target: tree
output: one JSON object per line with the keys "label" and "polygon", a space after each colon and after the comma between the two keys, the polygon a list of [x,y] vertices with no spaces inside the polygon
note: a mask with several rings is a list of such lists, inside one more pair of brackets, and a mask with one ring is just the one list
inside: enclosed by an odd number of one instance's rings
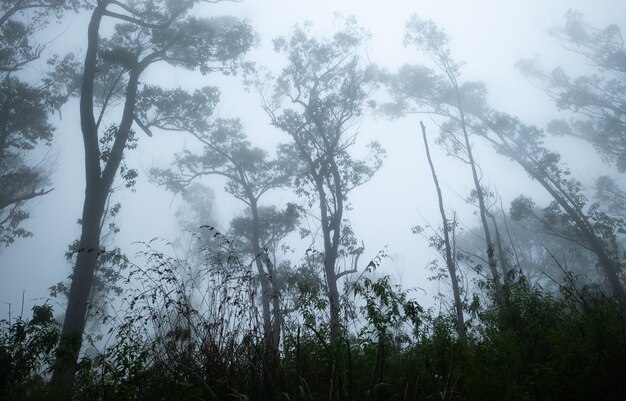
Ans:
{"label": "tree", "polygon": [[615,181],[614,179],[609,176],[598,176],[595,182],[595,189],[594,200],[603,207],[606,212],[611,215],[626,220],[626,194]]}
{"label": "tree", "polygon": [[485,199],[485,190],[482,186],[479,169],[470,140],[471,127],[465,119],[469,109],[474,107],[473,101],[480,98],[481,86],[471,82],[459,83],[461,63],[453,59],[449,46],[450,37],[432,22],[414,15],[408,22],[404,41],[406,46],[411,45],[425,52],[441,73],[440,75],[425,66],[403,66],[397,75],[389,80],[389,86],[394,97],[394,104],[388,107],[388,111],[395,113],[417,113],[424,112],[445,117],[449,120],[442,126],[440,142],[447,146],[448,153],[461,160],[470,166],[480,219],[482,224],[490,272],[497,300],[501,291],[501,275],[497,268],[496,249],[488,222],[488,206]]}
{"label": "tree", "polygon": [[50,23],[53,18],[59,19],[65,11],[78,8],[79,0],[4,0],[0,6],[0,54],[0,71],[6,78],[6,74],[19,71],[27,64],[40,58],[45,46],[32,41],[32,35]]}
{"label": "tree", "polygon": [[[80,115],[85,154],[86,186],[79,247],[68,297],[68,303],[52,379],[55,384],[65,388],[72,383],[86,320],[87,303],[93,282],[94,273],[100,253],[101,225],[107,200],[115,178],[119,171],[123,177],[136,172],[119,170],[126,148],[134,136],[133,126],[137,126],[150,137],[154,128],[177,131],[204,128],[218,100],[218,89],[207,87],[188,93],[180,89],[166,89],[152,85],[140,83],[140,79],[150,66],[161,62],[187,69],[197,69],[206,74],[213,71],[232,72],[236,65],[235,61],[252,45],[253,37],[250,26],[233,18],[226,17],[206,19],[190,16],[191,9],[199,1],[189,0],[174,2],[163,0],[129,1],[100,0],[92,11],[88,29],[87,44],[80,91]],[[106,124],[107,112],[117,104],[123,104],[120,119],[115,123]],[[101,25],[106,18],[115,23],[111,37],[100,37]]]}
{"label": "tree", "polygon": [[49,186],[49,176],[42,162],[35,162],[28,157],[28,153],[41,144],[50,145],[55,127],[49,122],[49,115],[63,104],[62,83],[45,77],[37,82],[26,82],[18,76],[23,67],[41,57],[45,47],[33,42],[33,36],[53,20],[60,18],[64,11],[75,8],[77,2],[73,0],[7,0],[0,3],[0,102],[1,106],[0,117],[0,246],[9,246],[16,238],[33,235],[21,225],[29,216],[28,201],[42,196],[53,190]]}
{"label": "tree", "polygon": [[[412,105],[407,100],[416,101],[418,106],[426,105],[437,106],[430,112],[450,118],[443,128],[444,133],[465,126],[486,140],[500,153],[515,161],[552,196],[554,201],[548,208],[550,215],[548,221],[560,220],[572,240],[584,245],[595,254],[620,305],[626,308],[626,293],[620,277],[623,265],[618,238],[623,229],[623,221],[608,215],[593,204],[589,205],[580,182],[572,177],[568,168],[560,162],[560,155],[543,146],[543,132],[535,127],[523,124],[516,118],[489,108],[485,100],[486,90],[484,84],[469,82],[457,87],[454,83],[454,75],[446,73],[452,84],[448,89],[440,83],[444,80],[425,67],[403,67],[395,83],[401,98],[392,110]],[[425,35],[420,43],[435,48],[435,63],[444,71],[454,72],[455,65],[445,60],[450,51],[440,45],[447,43],[448,38],[435,27],[418,19],[416,24]],[[450,113],[449,107],[457,108],[460,103],[465,111],[463,116]],[[464,143],[452,137],[450,148],[454,151]],[[476,186],[478,194],[484,192]],[[487,214],[485,209],[484,228]],[[419,111],[414,108],[409,111]]]}
{"label": "tree", "polygon": [[[549,226],[544,226],[542,219],[543,211],[540,207],[524,210],[524,205],[515,201],[508,210],[502,210],[492,215],[493,227],[500,227],[503,259],[507,260],[509,271],[521,275],[532,285],[536,284],[547,290],[557,290],[559,286],[569,280],[568,276],[575,276],[579,285],[599,284],[606,276],[599,270],[595,272],[590,271],[590,267],[595,263],[596,258],[593,253],[557,233]],[[458,248],[472,261],[477,258],[486,259],[482,247],[475,243],[476,233],[482,231],[482,227],[476,226],[460,233],[457,237]]]}
{"label": "tree", "polygon": [[574,116],[567,121],[562,119],[552,121],[548,127],[550,132],[557,135],[569,135],[589,142],[608,161],[613,162],[620,172],[626,171],[626,53],[620,27],[612,24],[600,30],[585,23],[580,13],[570,10],[565,15],[565,25],[551,29],[551,34],[568,50],[582,57],[591,70],[590,74],[572,78],[561,66],[548,72],[539,67],[536,60],[521,60],[517,65],[524,74],[534,79],[555,103],[559,109],[571,111]]}
{"label": "tree", "polygon": [[271,301],[271,316],[268,321],[268,314],[264,312],[264,325],[266,330],[266,340],[272,353],[276,356],[279,348],[284,317],[288,312],[281,305],[285,283],[285,275],[289,273],[291,265],[287,259],[278,264],[277,252],[279,247],[283,247],[282,241],[299,226],[300,211],[298,205],[289,202],[282,211],[275,206],[258,206],[256,211],[251,206],[246,210],[244,215],[233,218],[230,224],[230,233],[243,243],[242,249],[255,255],[254,261],[260,274],[261,283],[265,282],[265,292],[261,295],[264,299],[264,311]]}
{"label": "tree", "polygon": [[[622,220],[608,215],[592,204],[588,204],[581,183],[572,177],[568,168],[561,163],[559,154],[546,148],[543,144],[543,132],[534,126],[525,125],[516,118],[489,108],[484,101],[486,90],[482,83],[466,83],[459,87],[459,92],[441,85],[442,80],[426,67],[403,67],[396,82],[392,81],[401,100],[394,105],[395,111],[399,107],[413,107],[408,111],[418,111],[414,106],[435,106],[429,112],[447,117],[450,121],[442,127],[445,134],[464,125],[470,130],[490,143],[498,152],[515,161],[555,199],[549,209],[553,217],[558,215],[567,229],[568,237],[582,244],[596,255],[616,297],[622,306],[626,306],[626,296],[620,276],[622,267],[618,237],[623,228]],[[452,136],[448,136],[450,140],[448,149],[457,154],[457,149],[467,148],[468,142],[463,143]],[[458,92],[465,111],[463,117],[450,113],[449,108],[457,108],[460,103],[456,96]],[[487,225],[488,209],[485,205],[484,209],[483,230]],[[494,246],[489,246],[486,252],[488,256],[494,253]],[[477,190],[477,194],[483,194],[483,205],[485,190]],[[416,104],[406,103],[410,100]]]}
{"label": "tree", "polygon": [[353,20],[348,20],[344,29],[327,38],[320,39],[312,37],[310,26],[296,27],[290,38],[281,37],[274,41],[276,51],[285,55],[289,63],[276,78],[272,98],[263,97],[263,106],[273,125],[289,135],[292,141],[282,146],[281,152],[291,161],[295,175],[294,184],[297,194],[307,199],[309,207],[315,204],[319,209],[320,230],[323,237],[323,264],[330,310],[330,341],[335,344],[341,335],[340,314],[340,300],[338,282],[341,278],[357,270],[352,269],[339,271],[339,259],[356,250],[356,241],[348,224],[344,217],[344,213],[348,207],[348,196],[352,190],[368,181],[381,166],[384,152],[377,142],[370,143],[370,156],[365,159],[357,159],[350,152],[359,133],[354,127],[363,114],[370,98],[370,94],[376,86],[374,67],[365,65],[358,54],[360,46],[366,36]]}
{"label": "tree", "polygon": [[275,207],[260,207],[259,202],[261,197],[271,190],[289,185],[290,177],[281,160],[271,160],[263,149],[251,146],[244,133],[241,123],[237,120],[227,120],[219,119],[204,132],[191,132],[203,146],[203,154],[195,154],[187,150],[177,156],[172,168],[164,170],[153,169],[151,173],[153,180],[175,192],[183,191],[188,185],[202,176],[213,175],[221,176],[227,178],[226,191],[246,205],[249,211],[249,216],[234,218],[231,223],[232,232],[242,240],[244,251],[253,254],[261,286],[261,299],[263,312],[264,334],[268,348],[277,353],[280,340],[280,330],[282,319],[278,288],[279,282],[274,264],[269,255],[269,248],[274,246],[290,232],[296,228],[298,215],[295,205],[289,205],[285,211],[277,211]]}
{"label": "tree", "polygon": [[437,192],[439,209],[442,220],[442,229],[444,237],[444,255],[449,276],[453,292],[454,302],[454,310],[456,317],[457,333],[465,344],[467,340],[466,335],[465,321],[463,313],[463,304],[461,300],[461,290],[459,284],[459,279],[457,275],[457,265],[454,253],[453,241],[450,237],[450,233],[454,228],[447,218],[443,201],[443,197],[435,167],[431,157],[426,131],[424,124],[420,121],[424,145],[434,184]]}
{"label": "tree", "polygon": [[180,228],[182,232],[181,245],[186,247],[186,259],[193,265],[200,266],[204,263],[207,253],[217,248],[220,241],[214,237],[214,233],[206,229],[208,227],[217,227],[217,222],[215,194],[213,189],[200,183],[193,183],[186,186],[180,193],[183,204],[175,213]]}
{"label": "tree", "polygon": [[[552,196],[553,200],[544,210],[541,219],[543,225],[557,235],[567,238],[594,253],[607,278],[614,293],[622,308],[626,308],[626,292],[621,276],[624,264],[619,237],[625,230],[625,221],[618,217],[612,217],[595,204],[589,202],[580,182],[571,176],[571,172],[560,160],[559,154],[546,148],[543,144],[543,132],[535,127],[523,124],[518,119],[503,113],[490,110],[475,113],[482,125],[483,137],[489,141],[497,151],[515,161]],[[520,197],[514,205],[515,212],[520,218],[534,209],[534,202],[529,197]]]}

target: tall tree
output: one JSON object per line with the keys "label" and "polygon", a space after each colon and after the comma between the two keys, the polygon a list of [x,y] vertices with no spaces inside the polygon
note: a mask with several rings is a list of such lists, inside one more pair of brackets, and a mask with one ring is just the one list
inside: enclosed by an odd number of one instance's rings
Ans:
{"label": "tall tree", "polygon": [[180,240],[182,246],[186,247],[185,252],[186,258],[193,266],[201,266],[205,260],[207,252],[213,250],[219,246],[220,242],[209,227],[215,228],[218,224],[218,218],[216,206],[215,191],[209,187],[199,182],[190,184],[180,191],[181,198],[184,203],[180,206],[175,213],[182,234]]}
{"label": "tall tree", "polygon": [[[556,234],[572,241],[594,253],[621,307],[626,308],[626,291],[622,277],[624,262],[619,238],[626,228],[624,220],[618,217],[612,217],[587,198],[579,181],[571,176],[570,170],[561,162],[559,154],[546,148],[543,144],[543,132],[535,127],[523,124],[518,119],[503,113],[490,110],[483,114],[476,112],[482,127],[483,135],[495,148],[499,152],[515,161],[552,196],[553,200],[549,206],[545,208],[541,216],[542,224]],[[534,202],[529,197],[520,197],[513,206],[520,217],[534,209]]]}
{"label": "tall tree", "polygon": [[[591,251],[596,255],[615,295],[622,306],[626,306],[626,294],[621,276],[622,266],[619,236],[623,226],[622,219],[612,217],[588,202],[580,182],[572,177],[568,168],[561,163],[559,154],[546,148],[543,143],[543,132],[535,127],[526,125],[513,117],[489,108],[485,101],[486,89],[482,83],[466,83],[458,87],[458,92],[452,87],[445,84],[446,80],[426,67],[404,66],[391,83],[391,88],[397,99],[390,111],[395,112],[428,112],[448,118],[448,122],[442,126],[442,131],[449,136],[448,148],[451,154],[458,154],[458,149],[467,149],[467,142],[464,138],[460,140],[450,134],[456,129],[466,133],[470,131],[488,141],[498,152],[515,161],[550,194],[554,201],[548,209],[550,218],[545,221],[553,221],[556,216],[565,223],[560,228],[567,228],[567,236]],[[457,109],[459,104],[457,93],[461,96],[464,114],[452,113],[449,108]],[[483,230],[487,227],[488,210],[486,206],[482,224]],[[494,254],[494,246],[490,245],[486,252],[487,256]],[[481,189],[478,193],[483,193],[483,205],[485,192]],[[498,273],[492,268],[492,274]]]}
{"label": "tall tree", "polygon": [[561,26],[551,29],[551,34],[568,50],[580,56],[591,70],[590,74],[576,77],[569,76],[565,68],[558,67],[549,72],[541,68],[535,60],[522,60],[517,64],[522,72],[533,79],[550,97],[559,109],[570,111],[574,115],[568,121],[563,119],[552,121],[548,127],[551,133],[559,135],[569,135],[589,142],[608,161],[613,162],[620,172],[626,171],[626,52],[620,26],[613,24],[601,29],[588,25],[580,13],[570,10],[565,15],[565,23]]}
{"label": "tall tree", "polygon": [[[561,66],[548,73],[539,66],[536,60],[521,60],[517,65],[523,73],[534,79],[556,104],[559,109],[571,111],[573,115],[568,121],[561,119],[548,123],[548,131],[557,135],[569,135],[590,142],[607,161],[614,163],[620,172],[626,171],[626,53],[620,27],[612,24],[601,30],[585,23],[580,13],[570,10],[565,15],[565,25],[551,29],[551,33],[566,49],[583,57],[592,74],[572,78]],[[542,213],[540,220],[544,226],[556,231],[594,253],[597,257],[600,265],[622,307],[626,308],[626,291],[622,275],[624,266],[621,234],[624,230],[624,215],[615,209],[616,204],[602,197],[602,190],[610,190],[618,201],[622,191],[615,191],[610,181],[601,177],[597,183],[599,199],[595,202],[590,202],[578,181],[569,177],[569,170],[561,163],[559,154],[545,148],[542,143],[543,135],[532,127],[527,127],[514,118],[494,111],[483,113],[482,121],[495,134],[493,142],[497,149],[515,160],[552,195],[554,200]],[[519,210],[531,211],[534,204],[529,198],[519,198],[515,206]]]}
{"label": "tall tree", "polygon": [[[526,203],[519,197],[510,207],[508,211],[502,210],[492,215],[495,226],[500,227],[503,256],[507,261],[510,271],[523,275],[529,283],[541,285],[543,289],[557,291],[559,286],[569,279],[566,275],[578,276],[576,284],[581,285],[598,284],[607,279],[600,269],[592,270],[589,266],[593,266],[597,259],[594,254],[569,238],[564,237],[555,224],[545,224],[543,208],[531,206],[534,202]],[[477,226],[463,231],[456,237],[459,249],[466,255],[469,263],[477,259],[487,260],[481,245],[476,244],[476,233],[482,231],[482,227]]]}
{"label": "tall tree", "polygon": [[199,155],[186,150],[177,156],[172,168],[163,170],[154,168],[151,172],[153,180],[178,193],[202,176],[215,175],[227,178],[226,191],[249,207],[249,217],[236,218],[232,222],[233,233],[243,239],[245,252],[253,254],[261,286],[261,300],[263,313],[264,335],[268,346],[277,353],[280,340],[280,328],[282,320],[278,288],[279,282],[273,262],[269,255],[269,246],[274,245],[296,227],[298,213],[293,205],[288,207],[286,211],[281,213],[274,208],[264,208],[259,205],[260,198],[271,190],[283,187],[289,184],[290,176],[281,160],[270,159],[264,150],[251,146],[244,133],[241,123],[237,120],[225,120],[219,119],[206,132],[192,132],[203,146],[203,152]]}
{"label": "tall tree", "polygon": [[497,300],[502,284],[495,251],[496,248],[488,221],[488,208],[485,191],[481,183],[481,174],[470,139],[471,127],[466,120],[468,109],[472,109],[476,94],[481,92],[482,87],[471,82],[460,83],[460,62],[453,58],[449,47],[450,37],[431,21],[414,16],[408,22],[404,41],[406,46],[410,45],[425,53],[440,71],[438,73],[425,66],[403,66],[397,75],[390,80],[390,88],[395,101],[390,111],[397,113],[418,113],[423,112],[445,117],[449,120],[441,128],[441,142],[445,144],[449,153],[470,166],[479,214],[482,224],[489,269]]}
{"label": "tall tree", "polygon": [[20,69],[41,57],[45,47],[35,42],[33,36],[52,21],[61,18],[63,12],[76,7],[77,0],[5,0],[0,5],[0,203],[0,247],[10,245],[16,238],[32,235],[21,225],[29,216],[28,201],[42,196],[50,192],[48,175],[42,162],[37,163],[29,160],[28,153],[40,144],[50,145],[54,131],[54,127],[49,120],[49,115],[63,103],[62,83],[41,76],[36,81],[20,79]]}
{"label": "tall tree", "polygon": [[[489,108],[485,101],[486,89],[482,83],[465,83],[459,89],[464,106],[465,113],[463,117],[450,113],[449,107],[457,107],[456,91],[442,90],[442,79],[425,67],[404,67],[399,74],[398,80],[393,81],[400,98],[394,107],[412,107],[411,111],[417,111],[414,106],[434,105],[430,112],[448,117],[448,124],[443,126],[444,131],[448,132],[463,125],[492,145],[498,152],[515,161],[535,180],[547,191],[554,200],[546,210],[546,222],[561,221],[559,228],[562,234],[594,253],[615,295],[622,307],[626,307],[626,294],[621,276],[623,268],[622,252],[619,238],[623,229],[623,220],[618,216],[611,216],[596,205],[589,202],[579,181],[571,177],[571,171],[561,162],[559,153],[546,148],[543,142],[544,134],[538,128],[524,124],[516,118]],[[457,147],[464,145],[453,137],[450,146],[454,154]],[[493,246],[487,249],[487,255],[493,250]],[[489,216],[485,207],[485,217]]]}
{"label": "tall tree", "polygon": [[263,97],[263,106],[273,125],[289,135],[292,141],[282,147],[282,151],[292,162],[295,175],[294,183],[297,193],[306,198],[310,206],[316,204],[319,209],[320,228],[323,238],[323,262],[330,312],[330,339],[334,344],[341,336],[339,280],[355,269],[340,271],[339,261],[355,243],[350,227],[344,217],[350,192],[370,179],[381,166],[384,153],[380,145],[374,142],[370,144],[370,156],[365,159],[356,159],[350,152],[359,133],[355,126],[364,113],[372,91],[376,86],[374,67],[365,64],[359,55],[360,45],[367,36],[356,24],[354,20],[348,20],[345,27],[330,38],[317,38],[312,35],[311,26],[296,27],[290,38],[281,37],[274,41],[275,49],[287,58],[288,63],[276,80],[272,98]]}
{"label": "tall tree", "polygon": [[457,333],[465,344],[467,340],[463,308],[463,304],[461,300],[461,291],[459,283],[459,279],[457,273],[457,266],[454,249],[453,241],[450,237],[450,232],[454,229],[454,225],[450,223],[447,217],[443,201],[443,197],[433,160],[431,156],[425,125],[420,120],[420,125],[422,132],[422,137],[427,157],[438,198],[438,203],[440,215],[442,219],[442,227],[444,238],[444,255],[453,292],[454,304],[454,310],[456,317]]}
{"label": "tall tree", "polygon": [[27,64],[40,58],[46,46],[33,41],[33,35],[49,24],[54,19],[60,19],[65,11],[72,9],[77,10],[81,0],[4,0],[0,5],[0,73],[5,74],[19,71]]}
{"label": "tall tree", "polygon": [[[86,320],[87,304],[100,251],[101,223],[104,215],[105,205],[129,142],[134,136],[134,124],[151,137],[153,128],[180,131],[205,127],[218,99],[218,89],[208,87],[188,93],[180,89],[170,90],[139,82],[149,67],[157,63],[166,63],[188,69],[198,69],[204,74],[218,70],[230,72],[235,68],[235,61],[252,45],[253,37],[250,26],[233,18],[198,18],[190,15],[192,8],[199,2],[195,0],[176,1],[156,0],[135,1],[99,0],[92,11],[87,36],[87,48],[82,69],[82,82],[80,90],[80,115],[85,154],[86,186],[79,247],[68,297],[68,303],[52,378],[54,383],[64,388],[72,383]],[[117,104],[123,104],[119,121],[106,124],[108,113]],[[115,24],[112,35],[108,37],[101,37],[101,24],[108,19]]]}

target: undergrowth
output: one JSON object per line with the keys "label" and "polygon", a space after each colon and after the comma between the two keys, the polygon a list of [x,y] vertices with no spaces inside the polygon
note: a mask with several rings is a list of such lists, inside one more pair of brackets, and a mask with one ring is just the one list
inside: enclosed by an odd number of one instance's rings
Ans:
{"label": "undergrowth", "polygon": [[[342,400],[626,400],[626,322],[616,302],[591,288],[577,289],[569,284],[562,285],[560,294],[551,294],[519,277],[508,282],[499,301],[473,306],[466,342],[458,339],[453,316],[424,309],[404,291],[390,283],[389,278],[366,275],[353,285],[347,301],[353,310],[343,338],[330,345],[323,308],[286,314],[280,350],[271,350],[264,340],[257,307],[257,286],[251,269],[226,250],[212,252],[212,259],[199,270],[182,261],[152,250],[146,253],[149,268],[135,267],[127,276],[125,296],[116,314],[102,317],[106,333],[100,342],[94,340],[80,361],[73,390],[75,400],[283,400],[287,401]],[[59,330],[49,305],[34,307],[31,319],[0,320],[0,400],[34,400],[55,399],[47,381]]]}

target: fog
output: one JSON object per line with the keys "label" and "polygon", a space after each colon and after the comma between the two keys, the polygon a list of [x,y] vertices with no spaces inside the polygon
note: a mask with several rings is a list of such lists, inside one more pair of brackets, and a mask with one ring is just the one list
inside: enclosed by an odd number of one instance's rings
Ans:
{"label": "fog", "polygon": [[[528,284],[555,301],[587,300],[588,293],[626,308],[625,259],[626,219],[624,121],[625,58],[621,32],[626,26],[626,4],[623,0],[435,1],[291,0],[139,1],[59,1],[58,16],[10,1],[0,9],[6,16],[0,20],[0,94],[5,98],[0,115],[0,204],[0,319],[7,328],[37,305],[50,305],[62,334],[57,350],[79,355],[69,336],[99,331],[97,322],[88,321],[84,298],[99,291],[81,273],[94,270],[116,247],[144,277],[107,278],[122,291],[104,294],[104,312],[122,315],[130,303],[123,298],[151,274],[165,274],[153,265],[168,254],[193,271],[204,264],[234,267],[222,254],[224,242],[247,270],[238,285],[252,284],[251,307],[238,322],[221,322],[241,345],[260,332],[286,365],[289,344],[309,329],[340,352],[342,335],[359,337],[359,346],[379,341],[381,361],[389,323],[399,345],[435,336],[437,316],[450,316],[449,329],[467,355],[477,355],[490,323],[487,311],[504,311],[506,291]],[[301,286],[311,271],[321,284],[317,294],[323,302],[309,311],[300,306]],[[57,357],[51,379],[56,385],[76,373]],[[91,15],[101,18],[99,51],[87,35]],[[34,95],[18,106],[12,104],[21,82],[32,86]],[[393,312],[376,322],[371,302],[373,298]],[[405,329],[419,308],[427,329]],[[13,18],[28,29],[23,43],[13,38],[23,34],[5,23]],[[194,8],[168,20],[158,12],[190,6]],[[246,294],[229,282],[226,301]],[[120,156],[110,191],[104,178]],[[112,344],[114,326],[94,349]],[[50,293],[56,283],[65,283],[69,295]],[[210,189],[199,196],[190,191],[193,183]],[[76,63],[61,64],[61,58],[74,53]],[[396,292],[386,299],[386,276]],[[232,328],[250,324],[248,335]],[[32,115],[20,110],[42,104]],[[143,10],[154,1],[164,8]],[[92,99],[106,105],[102,115]],[[120,20],[128,22],[127,32],[117,26]],[[94,200],[82,215],[85,198]],[[329,390],[335,381],[334,358]],[[13,123],[28,127],[12,132]],[[123,104],[128,95],[140,100]],[[369,391],[374,391],[375,366]],[[204,276],[198,280],[212,291]],[[26,201],[12,198],[25,193]]]}
{"label": "fog", "polygon": [[[600,26],[621,22],[614,19],[625,15],[626,7],[621,1],[605,1],[592,4],[584,1],[521,2],[514,4],[496,1],[463,2],[453,1],[415,3],[408,1],[393,2],[329,1],[251,1],[206,5],[199,11],[204,15],[234,15],[248,20],[259,36],[259,45],[246,56],[263,66],[280,67],[280,58],[273,52],[271,39],[288,34],[295,24],[311,21],[318,32],[332,32],[334,16],[338,13],[355,16],[359,24],[372,33],[365,50],[370,61],[391,70],[405,63],[425,63],[425,56],[403,46],[404,24],[408,16],[416,14],[434,21],[451,36],[454,58],[464,61],[463,79],[484,81],[489,91],[489,102],[529,123],[543,126],[557,114],[554,104],[515,68],[515,62],[538,54],[545,67],[563,66],[574,74],[585,70],[585,64],[546,33],[549,28],[561,23],[568,8],[580,11],[591,25]],[[380,172],[350,198],[355,209],[349,214],[357,236],[366,242],[366,257],[372,257],[386,245],[392,258],[381,267],[408,287],[427,286],[425,265],[434,256],[423,240],[411,234],[410,226],[437,221],[436,200],[418,131],[418,118],[409,116],[392,122],[369,113],[361,124],[363,138],[379,140],[389,154]],[[1,253],[2,275],[0,293],[5,304],[19,305],[24,291],[28,305],[36,299],[46,299],[49,285],[65,279],[70,269],[64,257],[68,244],[79,236],[78,218],[81,212],[84,176],[77,101],[72,100],[62,108],[62,119],[53,116],[57,129],[51,153],[56,161],[52,178],[54,191],[32,205],[32,216],[25,224],[35,237],[19,240]],[[122,230],[115,242],[133,254],[133,243],[159,237],[173,239],[177,235],[176,202],[172,195],[146,182],[145,173],[151,166],[168,164],[176,150],[195,145],[192,137],[181,134],[164,133],[152,138],[140,137],[140,150],[129,153],[130,163],[140,169],[140,178],[134,192],[124,190],[115,195],[124,205],[119,221]],[[216,116],[241,118],[253,143],[268,150],[285,136],[271,127],[259,104],[258,94],[245,92],[239,79],[212,74],[204,78],[200,74],[157,67],[149,71],[149,78],[169,86],[191,88],[207,84],[221,86],[222,94]],[[479,156],[489,187],[495,189],[506,200],[531,190],[545,197],[521,169],[486,148]],[[468,172],[456,174],[461,164],[445,158],[445,154],[434,148],[444,184],[449,192],[448,209],[458,211],[469,226],[477,223],[463,201],[471,189]],[[50,46],[55,51],[83,51],[87,15],[69,16],[51,29],[56,35]],[[585,143],[573,143],[570,139],[565,155],[579,178],[587,183],[606,167]],[[223,192],[219,180],[209,179],[209,185],[216,190],[220,223],[226,228],[230,216],[240,212],[241,205]],[[278,203],[287,196],[276,194]]]}

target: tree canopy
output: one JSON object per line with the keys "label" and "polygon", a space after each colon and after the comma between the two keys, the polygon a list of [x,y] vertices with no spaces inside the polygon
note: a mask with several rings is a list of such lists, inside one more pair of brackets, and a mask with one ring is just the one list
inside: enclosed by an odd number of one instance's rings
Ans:
{"label": "tree canopy", "polygon": [[[53,79],[54,72],[49,76],[41,76],[34,79],[26,79],[20,76],[20,70],[39,59],[47,46],[36,42],[34,36],[47,25],[59,18],[66,11],[77,8],[78,2],[73,0],[12,0],[3,2],[0,6],[0,102],[1,106],[0,117],[0,247],[6,246],[14,242],[16,238],[33,235],[22,225],[30,214],[29,201],[51,192],[48,168],[49,161],[36,159],[32,151],[40,145],[50,145],[56,128],[50,117],[53,112],[59,108],[66,98],[64,83]],[[55,64],[54,58],[49,64]]]}

